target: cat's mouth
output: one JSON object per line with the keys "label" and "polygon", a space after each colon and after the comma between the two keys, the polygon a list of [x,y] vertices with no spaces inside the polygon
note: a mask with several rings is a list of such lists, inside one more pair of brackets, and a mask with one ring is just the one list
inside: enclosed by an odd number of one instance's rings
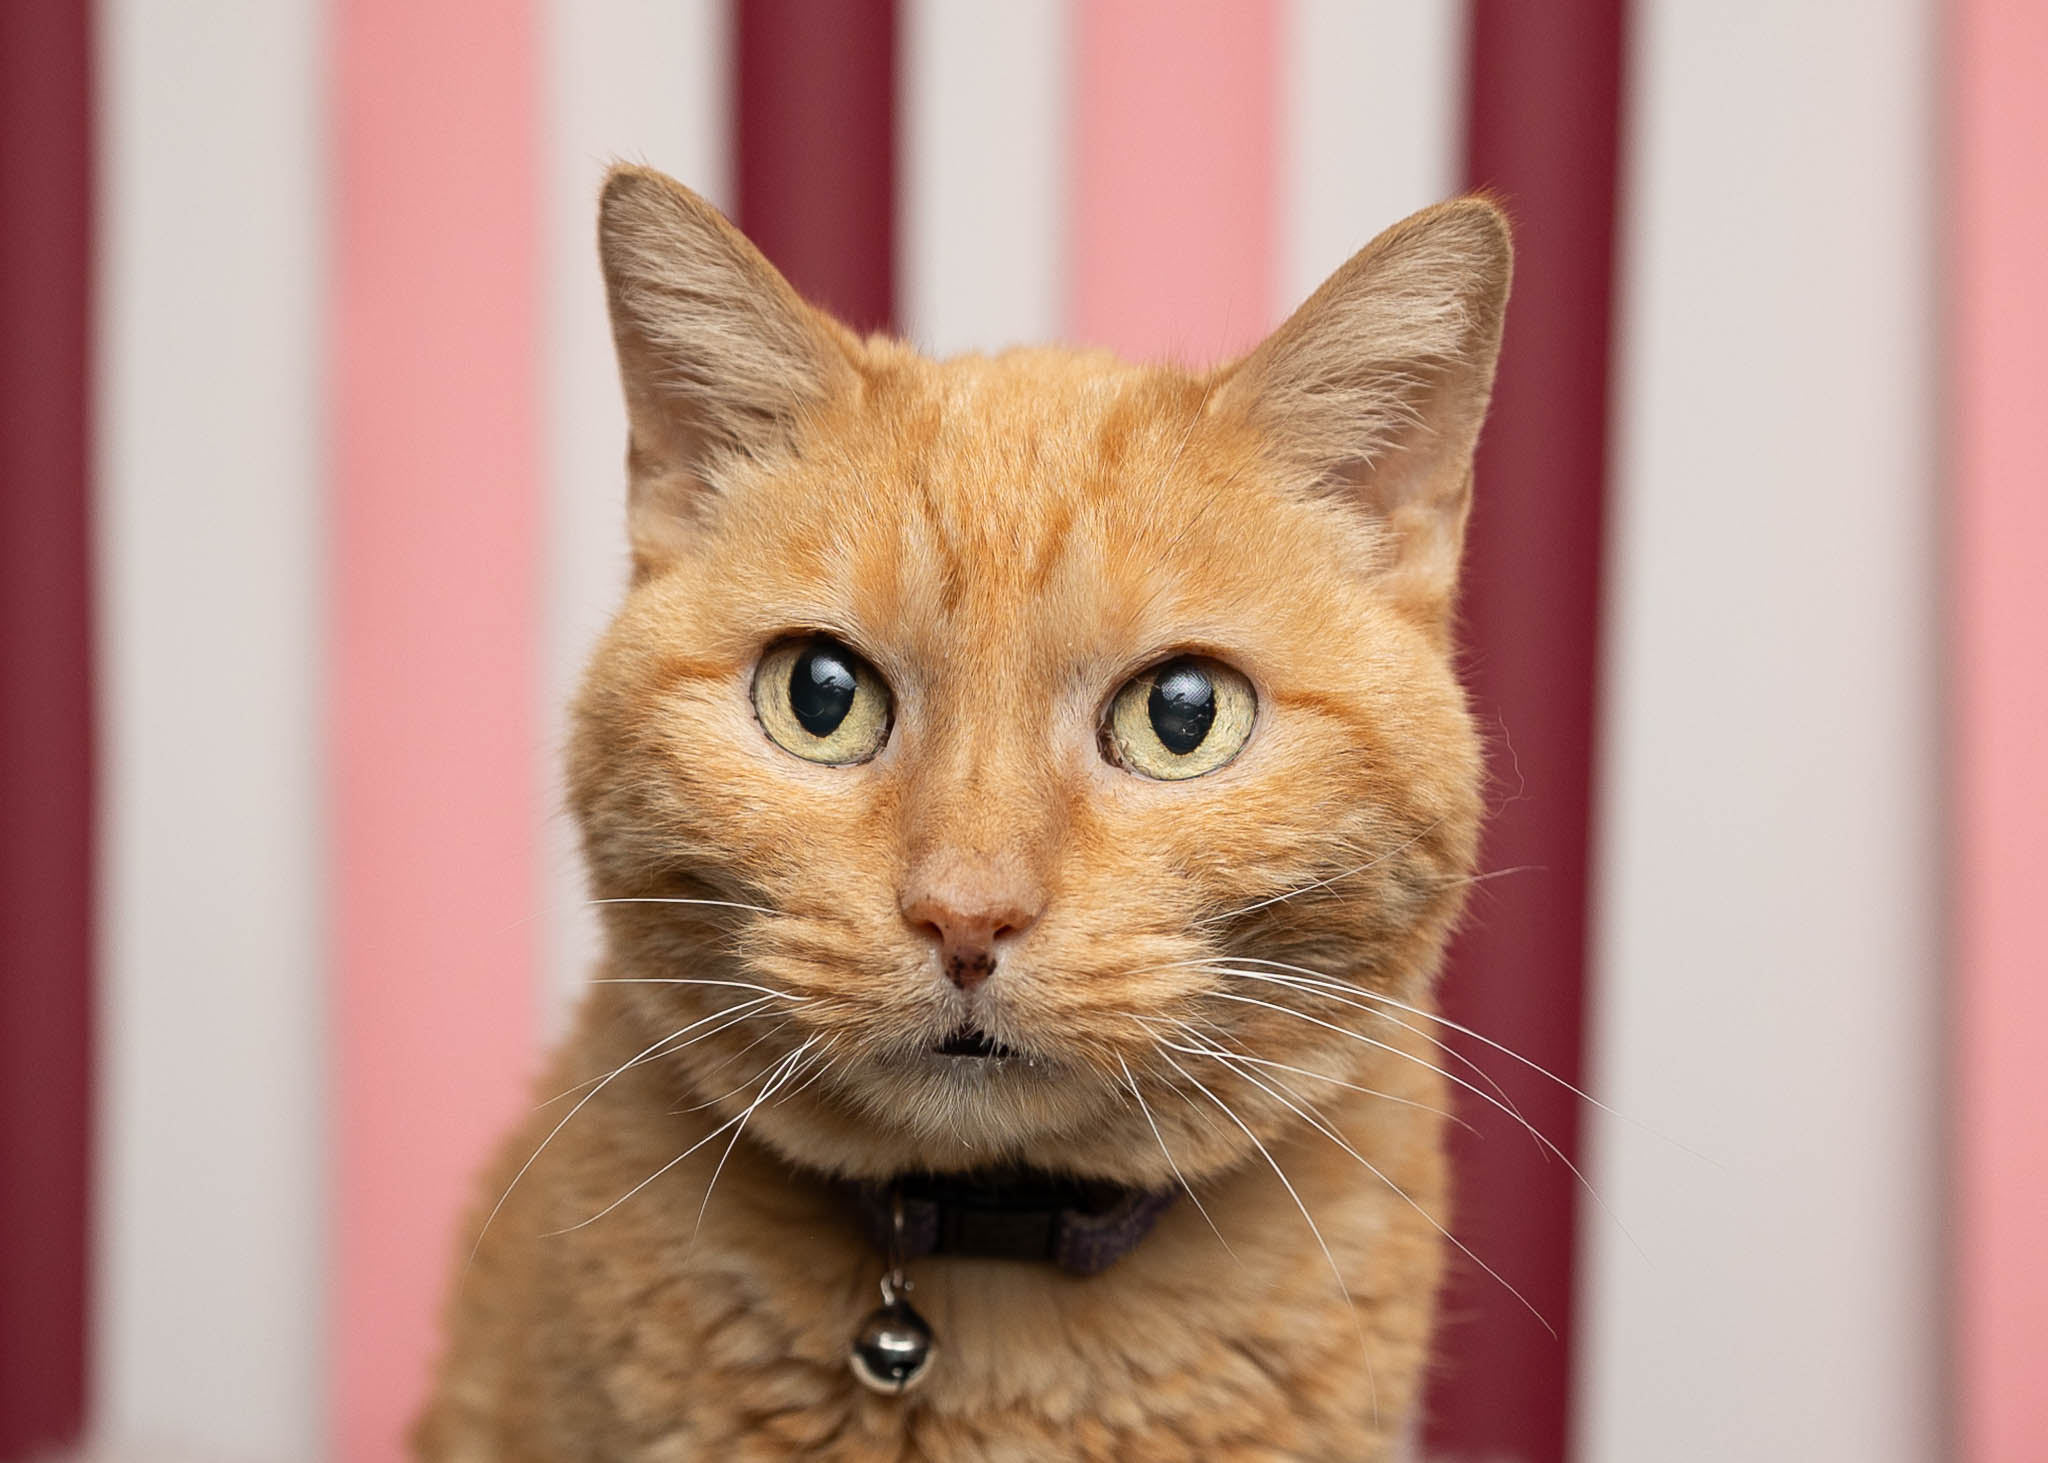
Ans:
{"label": "cat's mouth", "polygon": [[935,1055],[950,1057],[996,1060],[1014,1056],[1013,1050],[970,1023],[961,1027],[931,1049]]}

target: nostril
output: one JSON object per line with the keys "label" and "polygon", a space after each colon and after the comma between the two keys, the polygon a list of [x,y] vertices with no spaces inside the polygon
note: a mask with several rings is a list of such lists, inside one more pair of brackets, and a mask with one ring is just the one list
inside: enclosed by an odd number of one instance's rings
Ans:
{"label": "nostril", "polygon": [[948,943],[946,931],[937,921],[927,918],[913,918],[910,922],[916,932],[943,950]]}

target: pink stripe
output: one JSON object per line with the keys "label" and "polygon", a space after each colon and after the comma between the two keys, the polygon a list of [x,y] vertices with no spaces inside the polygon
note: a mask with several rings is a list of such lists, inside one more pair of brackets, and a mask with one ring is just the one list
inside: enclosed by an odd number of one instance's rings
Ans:
{"label": "pink stripe", "polygon": [[537,462],[538,208],[535,38],[529,8],[476,0],[336,0],[335,395],[331,694],[335,1140],[331,1378],[332,1456],[360,1463],[397,1459],[438,1345],[437,1312],[458,1251],[458,1222],[488,1143],[518,1108],[532,1045],[538,875],[531,771],[536,744],[540,489]]}
{"label": "pink stripe", "polygon": [[1952,212],[1954,559],[1954,933],[1959,982],[1958,1348],[1956,1373],[1963,1457],[1973,1463],[2020,1463],[2048,1455],[2048,1251],[2042,1243],[2048,1216],[2048,982],[2042,979],[2041,893],[2048,885],[2048,559],[2048,417],[2041,402],[2048,368],[2048,99],[2048,7],[2022,0],[1959,0],[1953,37]]}
{"label": "pink stripe", "polygon": [[1270,326],[1275,277],[1278,153],[1279,6],[1272,0],[1187,5],[1186,0],[1091,0],[1075,7],[1076,120],[1071,331],[1076,338],[1140,358],[1171,358],[1202,365],[1247,348]]}

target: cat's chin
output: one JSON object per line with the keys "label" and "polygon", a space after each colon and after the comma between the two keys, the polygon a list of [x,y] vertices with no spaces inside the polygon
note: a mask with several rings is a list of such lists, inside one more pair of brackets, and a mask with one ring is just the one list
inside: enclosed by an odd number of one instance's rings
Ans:
{"label": "cat's chin", "polygon": [[[1073,1066],[1049,1057],[1012,1050],[986,1055],[931,1049],[889,1055],[839,1072],[818,1088],[758,1113],[752,1135],[794,1163],[849,1179],[886,1179],[903,1173],[967,1171],[1002,1165],[1027,1165],[1053,1172],[1067,1171],[1080,1150],[1100,1141],[1116,1099]],[[1120,1165],[1098,1165],[1075,1177],[1120,1178]]]}
{"label": "cat's chin", "polygon": [[978,1052],[941,1047],[922,1052],[904,1062],[902,1071],[892,1071],[885,1080],[901,1086],[905,1100],[919,1108],[948,1112],[956,1124],[988,1125],[992,1136],[1010,1136],[1005,1130],[1018,1127],[1035,1128],[1046,1111],[1045,1093],[1036,1090],[1058,1082],[1066,1069],[1045,1058],[1000,1047],[992,1051]]}
{"label": "cat's chin", "polygon": [[974,1134],[983,1143],[1011,1142],[1051,1126],[1062,1127],[1075,1120],[1087,1104],[1079,1103],[1072,1069],[1055,1059],[1009,1046],[979,1034],[953,1037],[930,1047],[893,1056],[875,1063],[862,1084],[863,1106],[883,1117],[896,1112],[912,1125]]}
{"label": "cat's chin", "polygon": [[1037,1059],[1020,1052],[978,1026],[969,1022],[927,1049],[926,1056],[942,1059],[997,1063],[1007,1063],[1013,1060],[1033,1061]]}

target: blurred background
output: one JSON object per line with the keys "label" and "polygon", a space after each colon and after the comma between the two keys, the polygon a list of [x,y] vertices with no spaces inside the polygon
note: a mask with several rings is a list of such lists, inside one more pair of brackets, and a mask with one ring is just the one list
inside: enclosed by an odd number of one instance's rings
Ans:
{"label": "blurred background", "polygon": [[623,583],[623,429],[593,247],[594,189],[609,158],[651,162],[713,197],[822,303],[942,353],[1058,338],[1201,364],[1243,349],[1383,225],[1462,188],[1488,187],[1517,220],[1519,269],[1497,404],[1483,443],[1464,606],[1465,668],[1492,746],[1495,812],[1480,891],[1444,984],[1449,1014],[1598,1097],[1614,1117],[1488,1046],[1467,1045],[1600,1194],[1476,1101],[1460,1149],[1460,1234],[1542,1317],[1469,1266],[1451,1286],[1421,1452],[1445,1460],[2041,1461],[2048,1450],[2048,972],[2029,924],[2048,863],[2048,6],[2037,0],[668,0],[7,0],[0,32],[0,1461],[93,1442],[109,1456],[245,1463],[390,1459],[423,1392],[460,1204],[594,958],[556,775],[562,704]]}

